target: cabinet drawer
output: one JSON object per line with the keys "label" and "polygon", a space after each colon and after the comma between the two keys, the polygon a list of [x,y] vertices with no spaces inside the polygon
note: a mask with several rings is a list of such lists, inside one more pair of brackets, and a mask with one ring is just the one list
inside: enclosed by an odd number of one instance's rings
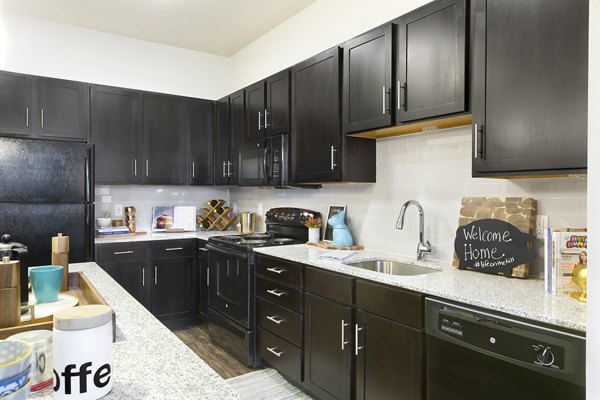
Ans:
{"label": "cabinet drawer", "polygon": [[99,263],[109,262],[134,261],[144,261],[146,258],[146,254],[147,242],[124,242],[122,243],[102,244],[96,245],[96,258]]}
{"label": "cabinet drawer", "polygon": [[266,329],[278,336],[290,342],[299,347],[302,347],[302,332],[303,328],[302,319],[302,315],[290,310],[260,298],[257,298],[257,317],[258,323],[261,327]]}
{"label": "cabinet drawer", "polygon": [[194,254],[194,239],[187,239],[185,240],[179,240],[157,241],[151,243],[151,259],[160,258],[187,257],[192,257]]}
{"label": "cabinet drawer", "polygon": [[305,270],[305,290],[309,292],[340,303],[348,305],[352,305],[352,286],[353,278],[343,275],[314,268],[306,267]]}
{"label": "cabinet drawer", "polygon": [[264,299],[267,299],[277,304],[291,309],[297,312],[302,312],[302,291],[283,284],[265,279],[261,277],[257,277],[256,284],[256,295]]}
{"label": "cabinet drawer", "polygon": [[382,285],[360,280],[356,281],[356,308],[366,311],[418,328],[423,328],[422,295]]}
{"label": "cabinet drawer", "polygon": [[293,345],[261,328],[259,328],[258,341],[257,345],[259,354],[262,359],[285,376],[297,383],[300,383],[302,379],[301,375],[302,367],[302,357],[301,350]]}
{"label": "cabinet drawer", "polygon": [[302,276],[302,266],[299,264],[293,263],[276,258],[267,257],[263,256],[259,256],[257,260],[257,273],[274,281],[280,282],[298,287],[303,287]]}

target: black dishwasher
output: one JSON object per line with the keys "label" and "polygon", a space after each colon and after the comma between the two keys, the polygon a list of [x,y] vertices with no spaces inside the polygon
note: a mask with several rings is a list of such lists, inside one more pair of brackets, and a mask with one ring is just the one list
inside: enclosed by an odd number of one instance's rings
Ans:
{"label": "black dishwasher", "polygon": [[429,400],[534,400],[567,399],[572,400],[585,399],[585,336],[531,324],[445,301],[425,299],[427,345],[427,391]]}

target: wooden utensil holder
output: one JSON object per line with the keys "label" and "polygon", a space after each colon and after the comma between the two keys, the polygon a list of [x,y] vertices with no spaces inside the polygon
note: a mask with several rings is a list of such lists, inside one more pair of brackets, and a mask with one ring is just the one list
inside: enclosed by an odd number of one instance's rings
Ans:
{"label": "wooden utensil holder", "polygon": [[[219,200],[216,205],[209,209],[204,207],[199,209],[200,214],[196,216],[196,220],[202,229],[209,230],[216,229],[220,231],[226,231],[238,218],[236,214],[229,216],[229,214],[234,210],[230,207],[224,207],[225,201]],[[220,215],[216,210],[222,206],[224,210]],[[204,223],[208,221],[210,224],[208,228],[204,228]]]}

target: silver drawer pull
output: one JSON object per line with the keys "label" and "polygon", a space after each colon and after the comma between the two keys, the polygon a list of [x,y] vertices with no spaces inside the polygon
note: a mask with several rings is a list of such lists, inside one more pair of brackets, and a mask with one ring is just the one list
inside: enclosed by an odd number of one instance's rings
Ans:
{"label": "silver drawer pull", "polygon": [[344,350],[346,345],[350,343],[350,341],[345,339],[345,327],[349,326],[350,324],[345,322],[345,320],[342,320],[341,323],[341,350]]}
{"label": "silver drawer pull", "polygon": [[364,328],[360,327],[360,329],[358,324],[355,324],[355,355],[357,356],[359,355],[359,351],[365,347],[363,346],[359,346],[359,332],[364,330]]}
{"label": "silver drawer pull", "polygon": [[175,247],[173,248],[166,248],[165,251],[177,251],[185,249],[182,247]]}
{"label": "silver drawer pull", "polygon": [[281,318],[282,319],[277,319],[277,316],[267,316],[266,318],[275,323],[278,325],[279,325],[285,321],[285,320]]}
{"label": "silver drawer pull", "polygon": [[115,255],[119,255],[132,254],[135,252],[131,250],[127,250],[129,251],[119,251],[112,253]]}
{"label": "silver drawer pull", "polygon": [[282,351],[275,351],[278,349],[275,347],[271,347],[273,348],[267,347],[266,349],[273,354],[279,358],[285,353]]}
{"label": "silver drawer pull", "polygon": [[280,268],[267,268],[267,271],[273,272],[274,273],[281,274],[286,271],[286,269]]}
{"label": "silver drawer pull", "polygon": [[204,248],[199,248],[199,251],[208,252],[208,249]]}
{"label": "silver drawer pull", "polygon": [[286,292],[280,290],[274,289],[270,290],[267,290],[267,292],[275,296],[280,297],[286,294]]}

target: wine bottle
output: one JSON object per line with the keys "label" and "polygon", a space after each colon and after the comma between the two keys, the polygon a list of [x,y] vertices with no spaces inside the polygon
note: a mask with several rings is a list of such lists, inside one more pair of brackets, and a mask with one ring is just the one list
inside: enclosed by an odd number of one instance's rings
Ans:
{"label": "wine bottle", "polygon": [[225,210],[223,207],[217,207],[216,209],[216,213],[219,215],[223,214]]}
{"label": "wine bottle", "polygon": [[212,201],[211,199],[208,203],[208,205],[212,206],[210,207],[214,207],[218,204],[218,200],[214,199]]}

